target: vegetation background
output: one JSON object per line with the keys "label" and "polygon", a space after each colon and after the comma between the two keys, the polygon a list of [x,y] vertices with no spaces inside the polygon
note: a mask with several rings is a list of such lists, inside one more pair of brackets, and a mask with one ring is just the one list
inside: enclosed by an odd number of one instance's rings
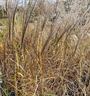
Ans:
{"label": "vegetation background", "polygon": [[[90,96],[90,81],[89,83],[90,75],[90,1],[88,0],[56,0],[56,2],[51,0],[8,0],[2,1],[4,2],[0,7],[0,13],[1,11],[0,20],[0,71],[2,74],[0,78],[2,78],[2,83],[0,87],[2,96]],[[55,14],[57,16],[54,18]]]}

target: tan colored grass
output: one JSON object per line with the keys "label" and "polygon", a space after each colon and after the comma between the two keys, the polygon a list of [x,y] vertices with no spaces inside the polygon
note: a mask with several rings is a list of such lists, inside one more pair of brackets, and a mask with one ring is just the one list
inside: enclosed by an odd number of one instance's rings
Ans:
{"label": "tan colored grass", "polygon": [[[23,7],[21,12],[22,16],[20,16],[20,22],[16,24],[10,25],[12,21],[9,17],[9,22],[10,23],[6,22],[7,27],[9,28],[6,34],[3,29],[4,36],[3,39],[0,44],[1,49],[0,50],[0,63],[2,67],[3,79],[4,83],[5,81],[5,86],[6,92],[8,91],[9,93],[14,90],[17,95],[16,96],[28,96],[32,95],[35,96],[48,96],[48,94],[52,94],[57,96],[62,95],[60,96],[64,96],[66,92],[69,96],[70,95],[69,91],[75,94],[75,96],[82,96],[82,94],[87,94],[89,93],[89,89],[90,83],[87,88],[85,87],[89,76],[90,66],[89,67],[90,59],[90,38],[88,38],[88,33],[90,29],[90,25],[89,21],[86,22],[84,26],[78,24],[82,22],[82,18],[86,18],[84,16],[88,9],[85,10],[81,17],[79,17],[79,11],[81,12],[81,8],[79,9],[78,5],[79,4],[75,2],[75,3],[72,7],[71,12],[70,10],[67,14],[65,11],[62,1],[58,1],[56,5],[52,5],[53,7],[53,11],[49,9],[45,10],[49,3],[43,2],[40,3],[39,0],[35,0],[34,4],[38,4],[37,10],[39,13],[38,20],[34,19],[34,22],[32,23],[29,22],[33,15],[34,9],[30,7],[32,3],[30,0],[27,10],[23,10]],[[49,15],[54,14],[61,3],[63,11],[62,13],[60,9],[61,14],[59,14],[56,20],[50,21],[49,19]],[[87,73],[85,83],[80,80],[85,72]],[[75,84],[75,82],[78,83],[78,88]],[[28,13],[31,9],[31,13],[29,15]],[[64,15],[63,19],[60,17]],[[13,37],[12,33],[14,32],[14,37]],[[11,37],[15,39],[10,40]],[[33,8],[37,7],[33,5]],[[15,9],[13,11],[15,14]],[[46,5],[43,4],[45,3]],[[47,24],[49,23],[50,25]],[[81,2],[80,5],[81,6]]]}

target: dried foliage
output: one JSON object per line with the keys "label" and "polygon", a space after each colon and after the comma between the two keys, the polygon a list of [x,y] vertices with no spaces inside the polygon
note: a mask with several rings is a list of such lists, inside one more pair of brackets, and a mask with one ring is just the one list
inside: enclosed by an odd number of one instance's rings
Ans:
{"label": "dried foliage", "polygon": [[[4,20],[0,19],[0,23],[1,21],[5,27],[2,27],[1,31],[3,35],[1,39],[0,40],[0,62],[1,70],[3,75],[2,78],[3,79],[2,88],[6,91],[1,94],[8,94],[9,96],[13,96],[9,94],[16,94],[16,96],[31,96],[29,95],[38,96],[89,96],[90,94],[90,86],[89,82],[90,76],[90,25],[90,10],[89,1],[85,2],[83,1],[85,0],[65,0],[67,1],[61,0],[56,0],[56,4],[55,2],[51,2],[48,0],[28,0],[28,4],[26,0],[22,1],[23,2],[24,2],[22,6],[19,5],[19,0],[6,0],[7,2],[7,13],[8,19]],[[56,19],[52,18],[53,14],[56,14]],[[16,17],[16,12],[18,15],[17,19]]]}

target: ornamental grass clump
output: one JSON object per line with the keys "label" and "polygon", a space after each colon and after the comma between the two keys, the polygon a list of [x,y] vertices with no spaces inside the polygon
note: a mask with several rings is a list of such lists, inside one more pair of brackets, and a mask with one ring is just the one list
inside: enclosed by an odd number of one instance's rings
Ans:
{"label": "ornamental grass clump", "polygon": [[[28,2],[25,0],[22,2],[21,6],[19,5],[21,1],[17,0],[13,1],[7,0],[7,17],[8,17],[4,22],[0,18],[0,22],[3,22],[3,25],[6,25],[5,30],[2,30],[2,34],[3,36],[0,40],[0,63],[2,75],[2,85],[3,85],[0,89],[2,90],[2,94],[8,95],[13,94],[17,96],[31,96],[29,95],[38,96],[78,96],[89,95],[89,81],[90,65],[89,67],[90,59],[90,39],[89,35],[90,27],[89,17],[86,16],[89,14],[90,8],[89,6],[85,6],[89,4],[88,0],[87,2],[75,0],[68,1],[60,0],[56,0],[56,2],[51,2],[48,0],[43,1],[37,0],[28,0]],[[53,14],[56,14],[56,18],[52,20],[50,20]],[[33,22],[30,21],[33,20]]]}

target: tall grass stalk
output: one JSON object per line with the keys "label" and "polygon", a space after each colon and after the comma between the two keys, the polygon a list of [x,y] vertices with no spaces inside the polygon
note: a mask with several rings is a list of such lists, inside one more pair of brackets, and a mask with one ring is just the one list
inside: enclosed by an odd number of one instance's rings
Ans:
{"label": "tall grass stalk", "polygon": [[[89,69],[90,57],[90,33],[89,35],[90,27],[89,16],[90,7],[85,5],[89,5],[89,2],[85,2],[82,0],[81,1],[75,0],[67,0],[69,1],[61,0],[56,0],[56,2],[48,0],[27,0],[21,0],[10,0],[6,0],[7,8],[7,14],[8,18],[1,20],[0,18],[0,22],[5,26],[0,28],[0,37],[2,34],[2,38],[0,38],[0,63],[2,67],[1,70],[3,75],[2,79],[3,83],[1,88],[3,92],[7,95],[11,95],[9,94],[14,93],[18,96],[20,95],[27,96],[44,96],[59,96],[59,95],[63,96],[66,94],[69,96],[73,95],[78,96],[83,96],[84,93],[88,96],[89,92],[89,88],[90,84],[88,84],[89,75],[90,67]],[[56,19],[54,16],[52,15],[56,15]],[[5,89],[6,93],[3,91]],[[18,14],[18,17],[15,15]],[[24,2],[23,4],[21,3]]]}

